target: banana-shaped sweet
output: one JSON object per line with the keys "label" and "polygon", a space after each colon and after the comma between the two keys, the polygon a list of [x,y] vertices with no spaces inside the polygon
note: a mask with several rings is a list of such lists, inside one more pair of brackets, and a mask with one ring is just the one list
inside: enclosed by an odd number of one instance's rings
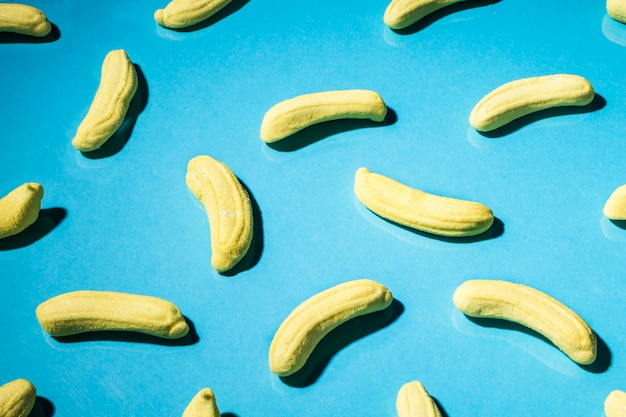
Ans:
{"label": "banana-shaped sweet", "polygon": [[25,229],[36,221],[39,215],[42,200],[44,193],[43,187],[38,183],[30,182],[21,185],[0,199],[0,239],[17,234]]}
{"label": "banana-shaped sweet", "polygon": [[203,388],[194,396],[183,412],[182,417],[220,417],[221,415],[218,408],[213,391],[209,388]]}
{"label": "banana-shaped sweet", "polygon": [[613,390],[606,398],[604,404],[604,409],[606,417],[626,417],[626,392],[619,390]]}
{"label": "banana-shaped sweet", "polygon": [[403,184],[383,175],[372,173],[369,169],[361,167],[355,173],[354,191],[357,197],[369,210],[386,219],[407,227],[437,235],[453,237],[474,236],[484,232],[490,228],[494,221],[493,213],[488,207],[480,203],[430,194]]}
{"label": "banana-shaped sweet", "polygon": [[441,417],[440,411],[436,404],[427,391],[419,381],[412,381],[403,385],[398,392],[396,402],[396,408],[398,417]]}
{"label": "banana-shaped sweet", "polygon": [[597,341],[595,333],[581,317],[560,302],[545,293],[524,285],[500,280],[470,280],[465,282],[457,288],[453,296],[453,302],[458,309],[465,314],[472,317],[502,319],[518,323],[535,331],[548,339],[576,363],[586,365],[594,362],[597,354]]}
{"label": "banana-shaped sweet", "polygon": [[165,27],[175,29],[189,27],[206,19],[213,15],[230,3],[232,0],[173,0],[163,9],[158,9],[153,16],[158,24]]}
{"label": "banana-shaped sweet", "polygon": [[471,112],[469,119],[470,125],[479,131],[492,131],[528,114],[549,108],[567,106],[584,106],[592,102],[595,96],[594,88],[589,81],[579,75],[561,74],[556,74],[520,79],[503,84],[482,98],[475,106]]}
{"label": "banana-shaped sweet", "polygon": [[622,0],[607,0],[606,3],[607,14],[613,19],[622,23],[626,23],[626,3]]}
{"label": "banana-shaped sweet", "polygon": [[88,112],[78,127],[76,134],[72,141],[72,145],[78,150],[86,152],[98,149],[118,130],[125,118],[132,99],[137,89],[138,80],[135,68],[124,49],[110,51],[106,56],[102,65],[100,83]]}
{"label": "banana-shaped sweet", "polygon": [[461,0],[392,0],[387,7],[384,14],[383,20],[386,25],[393,29],[403,29],[415,23],[424,17],[446,6],[463,1]]}
{"label": "banana-shaped sweet", "polygon": [[269,368],[275,374],[281,376],[288,376],[298,371],[303,367],[316,346],[328,333],[343,323],[353,318],[387,308],[393,301],[392,293],[383,285],[370,279],[359,279],[340,284],[323,291],[309,298],[294,309],[281,324],[275,334],[269,349]]}
{"label": "banana-shaped sweet", "polygon": [[204,206],[207,212],[210,228],[212,253],[211,262],[214,269],[219,272],[224,272],[229,270],[237,264],[246,254],[251,244],[253,235],[253,219],[251,203],[248,193],[228,166],[222,162],[205,155],[200,155],[189,160],[186,177],[186,182],[189,189]]}
{"label": "banana-shaped sweet", "polygon": [[608,219],[613,220],[626,220],[626,184],[615,189],[610,196],[606,202],[603,209],[603,213]]}
{"label": "banana-shaped sweet", "polygon": [[36,315],[42,329],[54,337],[59,337],[94,331],[124,331],[137,332],[168,339],[177,339],[185,336],[189,330],[188,324],[177,306],[166,300],[156,297],[143,295],[106,291],[81,290],[61,294],[51,298],[39,305],[36,309]]}
{"label": "banana-shaped sweet", "polygon": [[27,417],[33,408],[36,398],[36,390],[32,383],[25,379],[17,379],[0,386],[0,416],[5,417]]}
{"label": "banana-shaped sweet", "polygon": [[50,33],[52,26],[45,14],[41,10],[31,6],[23,4],[4,3],[0,5],[0,32],[10,32],[39,37],[44,37]]}
{"label": "banana-shaped sweet", "polygon": [[282,101],[270,108],[263,117],[260,133],[261,139],[268,144],[289,136],[311,125],[327,121],[342,119],[369,119],[376,122],[383,122],[387,113],[387,107],[381,96],[376,92],[368,90],[337,90],[306,94]]}

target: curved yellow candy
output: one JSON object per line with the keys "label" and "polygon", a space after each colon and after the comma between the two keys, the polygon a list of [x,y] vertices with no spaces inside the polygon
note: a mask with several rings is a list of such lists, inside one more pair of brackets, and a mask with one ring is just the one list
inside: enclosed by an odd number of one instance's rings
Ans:
{"label": "curved yellow candy", "polygon": [[398,417],[441,417],[441,414],[436,404],[424,387],[419,381],[413,381],[405,384],[401,387],[397,395],[396,404],[396,408]]}
{"label": "curved yellow candy", "polygon": [[479,131],[491,131],[503,126],[514,120],[534,112],[554,107],[567,106],[584,106],[592,102],[595,96],[593,86],[584,78],[580,76],[567,74],[550,75],[520,79],[505,84],[495,89],[480,100],[473,109],[469,118],[470,125]]}
{"label": "curved yellow candy", "polygon": [[615,189],[607,200],[603,209],[603,213],[608,219],[615,220],[626,220],[626,184]]}
{"label": "curved yellow candy", "polygon": [[207,212],[210,228],[212,253],[211,262],[214,269],[219,272],[227,271],[236,265],[246,254],[251,244],[253,235],[253,219],[251,203],[248,193],[227,165],[215,159],[205,155],[200,155],[189,160],[186,177],[186,182],[189,189],[204,206]]}
{"label": "curved yellow candy", "polygon": [[209,388],[203,388],[192,399],[183,412],[182,417],[220,417],[221,415],[218,408],[213,391]]}
{"label": "curved yellow candy", "polygon": [[43,187],[38,183],[30,182],[22,185],[13,190],[0,199],[0,239],[17,234],[25,229],[36,221],[39,215],[42,200],[44,193]]}
{"label": "curved yellow candy", "polygon": [[384,14],[383,20],[386,25],[393,29],[403,29],[415,23],[424,17],[446,6],[463,1],[461,0],[392,0],[387,7]]}
{"label": "curved yellow candy", "polygon": [[71,144],[78,150],[86,152],[98,149],[116,132],[123,122],[138,85],[138,78],[133,64],[123,49],[110,51],[106,56],[102,65],[100,84],[87,114],[80,124]]}
{"label": "curved yellow candy", "polygon": [[46,16],[41,10],[31,6],[23,4],[4,3],[0,5],[0,32],[10,32],[39,37],[43,37],[47,35],[51,32],[51,24]]}
{"label": "curved yellow candy", "polygon": [[281,324],[275,334],[269,349],[269,368],[275,374],[281,376],[288,376],[301,369],[320,340],[339,325],[353,318],[387,308],[391,303],[393,299],[392,293],[383,285],[375,281],[367,279],[360,279],[346,282],[323,291],[313,296],[295,308]]}
{"label": "curved yellow candy", "polygon": [[51,298],[39,305],[36,310],[36,316],[42,328],[53,337],[59,337],[94,331],[128,331],[142,333],[168,339],[174,339],[183,337],[188,333],[189,327],[177,306],[166,300],[151,296],[105,291],[99,291],[81,290],[62,294]]}
{"label": "curved yellow candy", "polygon": [[355,175],[354,191],[357,197],[369,210],[386,219],[407,227],[437,235],[453,237],[474,236],[484,232],[490,228],[494,221],[493,213],[488,207],[480,203],[435,195],[407,186],[383,175],[372,173],[368,168],[359,168]]}
{"label": "curved yellow candy", "polygon": [[232,0],[173,0],[163,9],[159,9],[155,12],[154,17],[157,23],[162,26],[175,29],[189,27],[206,19],[213,15],[230,3]]}
{"label": "curved yellow candy", "polygon": [[5,417],[27,417],[33,408],[36,398],[36,389],[30,381],[23,379],[17,379],[0,386],[0,416]]}
{"label": "curved yellow candy", "polygon": [[311,125],[327,121],[342,119],[369,119],[376,122],[383,122],[387,113],[387,107],[380,95],[374,91],[366,90],[337,90],[301,95],[278,103],[267,111],[262,121],[260,136],[264,142],[271,143],[291,135]]}
{"label": "curved yellow candy", "polygon": [[622,0],[607,0],[606,3],[607,14],[613,19],[622,23],[626,23],[626,3]]}
{"label": "curved yellow candy", "polygon": [[606,417],[626,417],[626,392],[618,390],[613,390],[606,398],[604,404],[604,409]]}
{"label": "curved yellow candy", "polygon": [[453,301],[456,307],[465,314],[472,317],[502,319],[518,323],[535,331],[544,336],[574,361],[584,365],[594,363],[597,353],[597,340],[595,334],[583,319],[570,309],[550,296],[533,288],[520,284],[496,280],[469,280],[458,287],[453,296]]}

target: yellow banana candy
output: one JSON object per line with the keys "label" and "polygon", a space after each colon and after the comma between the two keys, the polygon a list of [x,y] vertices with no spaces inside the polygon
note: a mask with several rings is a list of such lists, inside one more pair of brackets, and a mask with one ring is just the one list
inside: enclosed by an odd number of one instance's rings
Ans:
{"label": "yellow banana candy", "polygon": [[544,293],[528,286],[505,281],[493,280],[469,280],[458,287],[453,296],[453,302],[458,309],[465,314],[472,317],[502,319],[518,323],[543,335],[575,362],[585,365],[594,363],[597,353],[597,340],[595,334],[585,321],[573,311],[555,299]]}
{"label": "yellow banana candy", "polygon": [[232,0],[173,0],[163,9],[159,9],[155,12],[154,17],[157,23],[162,26],[175,29],[189,27],[206,19],[213,15],[230,3]]}
{"label": "yellow banana candy", "polygon": [[534,112],[554,107],[569,106],[584,106],[592,102],[595,96],[594,87],[582,76],[566,74],[556,74],[519,79],[502,85],[483,97],[474,107],[469,118],[470,125],[479,131],[491,131],[503,126],[514,120]]}
{"label": "yellow banana candy", "polygon": [[387,7],[384,14],[383,20],[386,25],[393,29],[403,29],[415,23],[424,17],[446,6],[463,1],[461,0],[392,0]]}
{"label": "yellow banana candy", "polygon": [[215,397],[213,391],[209,388],[203,388],[192,399],[183,412],[182,417],[220,417],[220,413],[216,403]]}
{"label": "yellow banana candy", "polygon": [[622,23],[626,23],[626,3],[622,0],[607,0],[606,3],[607,14],[613,19]]}
{"label": "yellow banana candy", "polygon": [[608,219],[615,220],[626,220],[626,184],[615,189],[606,202],[603,209],[603,213]]}
{"label": "yellow banana candy", "polygon": [[354,191],[357,197],[369,210],[386,219],[407,227],[436,235],[452,237],[473,236],[484,232],[490,228],[494,221],[493,213],[488,207],[480,203],[435,195],[410,187],[385,176],[373,173],[369,169],[361,167],[357,170],[355,176]]}
{"label": "yellow banana candy", "polygon": [[605,400],[604,405],[604,409],[606,417],[626,417],[626,392],[618,390],[614,390],[609,394]]}
{"label": "yellow banana candy", "polygon": [[59,337],[94,331],[126,331],[137,332],[168,339],[175,339],[183,337],[188,333],[189,329],[188,325],[177,306],[166,300],[151,296],[105,291],[82,290],[61,294],[51,298],[39,305],[36,310],[36,316],[42,328],[53,337]]}
{"label": "yellow banana candy", "polygon": [[227,165],[215,159],[205,155],[200,155],[189,160],[186,177],[186,182],[189,189],[204,206],[207,213],[210,227],[212,255],[211,262],[214,269],[219,272],[224,272],[229,270],[237,264],[246,254],[251,244],[253,235],[253,219],[251,203],[248,193]]}
{"label": "yellow banana candy", "polygon": [[98,149],[118,130],[125,118],[132,99],[137,89],[138,81],[135,67],[124,50],[120,49],[111,51],[105,57],[102,66],[100,83],[88,112],[78,127],[76,134],[72,141],[72,145],[78,150],[86,152]]}
{"label": "yellow banana candy", "polygon": [[436,404],[424,387],[419,381],[414,381],[404,384],[399,390],[396,401],[396,408],[398,417],[441,417],[441,414]]}
{"label": "yellow banana candy", "polygon": [[305,364],[317,344],[331,331],[341,324],[353,318],[387,308],[393,300],[392,293],[383,285],[375,281],[367,279],[361,279],[346,282],[327,289],[311,297],[295,308],[281,324],[275,334],[269,349],[269,368],[275,374],[281,376],[288,376],[300,370]]}
{"label": "yellow banana candy", "polygon": [[36,221],[39,215],[42,200],[44,193],[43,187],[38,183],[30,182],[21,185],[0,199],[0,239],[17,234],[21,232]]}
{"label": "yellow banana candy", "polygon": [[376,122],[383,122],[387,113],[387,107],[381,96],[376,92],[368,90],[339,90],[314,93],[302,95],[280,102],[268,110],[263,118],[260,133],[261,139],[268,144],[289,136],[311,125],[332,120],[345,119],[369,119]]}
{"label": "yellow banana candy", "polygon": [[45,14],[41,10],[31,6],[23,4],[4,3],[0,5],[0,32],[10,32],[39,37],[44,37],[50,33],[52,26]]}
{"label": "yellow banana candy", "polygon": [[33,408],[36,398],[36,390],[32,383],[25,379],[17,379],[0,386],[0,416],[5,417],[27,417]]}

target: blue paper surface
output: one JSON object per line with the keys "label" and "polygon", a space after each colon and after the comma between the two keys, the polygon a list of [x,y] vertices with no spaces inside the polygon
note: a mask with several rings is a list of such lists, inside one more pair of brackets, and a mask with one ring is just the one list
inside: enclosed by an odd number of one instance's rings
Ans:
{"label": "blue paper surface", "polygon": [[[0,196],[29,180],[41,183],[45,191],[40,219],[23,234],[0,242],[0,383],[24,377],[37,387],[36,414],[50,416],[179,416],[195,393],[206,385],[214,390],[220,411],[229,417],[395,415],[395,398],[401,384],[419,379],[448,416],[603,416],[603,401],[613,389],[626,390],[625,228],[603,217],[602,208],[613,189],[625,183],[626,26],[609,18],[602,1],[468,1],[443,9],[405,31],[394,32],[382,23],[387,1],[299,1],[238,0],[191,31],[175,31],[158,26],[152,16],[165,2],[89,1],[29,2],[43,10],[54,25],[53,35],[41,40],[0,33]],[[596,365],[581,368],[545,340],[514,326],[470,320],[454,308],[451,295],[459,284],[473,278],[501,279],[530,285],[558,299],[585,318],[601,340]],[[35,318],[36,305],[60,293],[84,289],[119,291],[158,296],[176,303],[192,326],[192,336],[177,344],[119,333],[58,340],[45,334]],[[294,307],[321,290],[357,278],[373,278],[390,288],[396,300],[389,311],[346,324],[324,340],[308,378],[282,380],[270,372],[266,356],[275,330]],[[354,172],[362,166],[433,194],[479,201],[493,209],[497,224],[484,238],[453,241],[411,231],[381,219],[363,207],[353,194]],[[255,209],[256,235],[253,255],[236,274],[219,275],[210,268],[210,231],[205,211],[184,184],[187,161],[203,153],[226,163],[250,191]],[[556,73],[579,74],[592,82],[598,97],[586,108],[541,112],[492,135],[477,133],[467,122],[472,107],[489,91],[514,79]],[[263,114],[278,101],[313,92],[353,88],[377,90],[390,108],[389,122],[340,121],[314,126],[273,147],[262,142],[258,135]],[[124,48],[139,71],[140,86],[120,136],[97,154],[80,154],[70,142],[98,87],[102,60],[111,49]]]}

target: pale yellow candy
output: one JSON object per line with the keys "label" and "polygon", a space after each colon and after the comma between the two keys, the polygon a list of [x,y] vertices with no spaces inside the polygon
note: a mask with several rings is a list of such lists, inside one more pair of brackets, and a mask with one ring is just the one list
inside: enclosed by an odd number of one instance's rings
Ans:
{"label": "pale yellow candy", "polygon": [[78,127],[76,134],[72,141],[72,145],[78,150],[86,152],[98,149],[118,130],[125,118],[138,85],[138,78],[133,64],[123,49],[110,51],[105,57],[102,66],[100,83],[88,112]]}
{"label": "pale yellow candy", "polygon": [[398,392],[396,400],[396,408],[398,417],[441,417],[441,414],[435,402],[424,387],[420,381],[412,381],[403,385]]}
{"label": "pale yellow candy", "polygon": [[386,8],[383,19],[386,25],[393,29],[403,29],[417,22],[426,16],[446,6],[463,1],[461,0],[392,0]]}
{"label": "pale yellow candy", "polygon": [[137,332],[168,339],[175,339],[183,337],[188,333],[189,328],[187,323],[178,307],[166,300],[157,297],[117,292],[81,290],[65,293],[51,298],[39,305],[36,310],[36,316],[43,330],[55,337],[65,336],[96,331],[126,331]]}
{"label": "pale yellow candy", "polygon": [[0,32],[10,32],[39,37],[43,37],[47,35],[51,32],[52,27],[46,15],[39,9],[25,4],[9,3],[2,3],[0,6]]}
{"label": "pale yellow candy", "polygon": [[606,3],[607,14],[614,19],[622,23],[626,23],[626,0],[607,0]]}
{"label": "pale yellow candy", "polygon": [[210,227],[212,253],[211,262],[214,269],[219,272],[224,272],[233,268],[247,253],[252,242],[253,234],[253,219],[251,202],[247,191],[227,165],[209,156],[201,155],[193,158],[189,161],[187,169],[186,182],[189,189],[204,206],[207,213]]}
{"label": "pale yellow candy", "polygon": [[278,103],[269,109],[265,114],[262,121],[260,132],[260,138],[267,143],[275,142],[291,135],[305,128],[315,124],[338,119],[369,119],[376,122],[383,122],[387,113],[387,107],[381,96],[376,92],[368,90],[335,90],[301,95]]}
{"label": "pale yellow candy", "polygon": [[231,0],[173,0],[163,9],[158,9],[154,15],[155,21],[160,25],[169,28],[175,29],[188,27],[205,20],[219,11],[231,2]]}
{"label": "pale yellow candy", "polygon": [[42,200],[44,193],[43,187],[39,184],[34,182],[29,182],[18,187],[0,199],[0,239],[20,233],[36,221],[39,215]]}
{"label": "pale yellow candy", "polygon": [[31,382],[25,379],[17,379],[0,386],[0,417],[27,417],[33,408],[36,398],[36,390]]}
{"label": "pale yellow candy", "polygon": [[606,398],[604,404],[604,410],[607,417],[626,417],[626,392],[619,390],[613,390]]}
{"label": "pale yellow candy", "polygon": [[626,184],[615,189],[610,196],[606,202],[603,209],[603,213],[608,219],[613,220],[626,220]]}
{"label": "pale yellow candy", "polygon": [[557,300],[542,292],[524,285],[505,281],[493,280],[469,280],[460,285],[456,290],[453,296],[453,301],[456,307],[465,314],[472,317],[501,319],[518,323],[535,331],[545,337],[574,361],[580,364],[586,365],[594,362],[597,354],[597,339],[595,334],[589,326],[580,316]]}
{"label": "pale yellow candy", "polygon": [[392,293],[383,285],[375,281],[367,279],[361,279],[346,282],[327,289],[311,297],[295,308],[279,326],[270,345],[269,354],[269,368],[275,374],[281,376],[288,376],[300,370],[305,364],[317,344],[331,331],[346,321],[359,316],[387,308],[393,300]]}
{"label": "pale yellow candy", "polygon": [[503,84],[482,98],[473,108],[469,117],[470,125],[479,131],[491,131],[503,126],[514,120],[537,111],[555,107],[570,106],[584,106],[592,102],[595,96],[594,88],[586,79],[577,75],[561,74],[543,76],[520,79]]}
{"label": "pale yellow candy", "polygon": [[209,388],[203,388],[192,399],[183,412],[182,417],[220,417],[220,413],[217,405],[213,391]]}
{"label": "pale yellow candy", "polygon": [[493,213],[487,206],[476,202],[435,195],[410,187],[385,176],[373,173],[368,169],[363,167],[358,169],[355,175],[354,191],[358,199],[371,211],[386,219],[407,227],[437,235],[452,237],[473,236],[484,232],[490,228],[494,221]]}

